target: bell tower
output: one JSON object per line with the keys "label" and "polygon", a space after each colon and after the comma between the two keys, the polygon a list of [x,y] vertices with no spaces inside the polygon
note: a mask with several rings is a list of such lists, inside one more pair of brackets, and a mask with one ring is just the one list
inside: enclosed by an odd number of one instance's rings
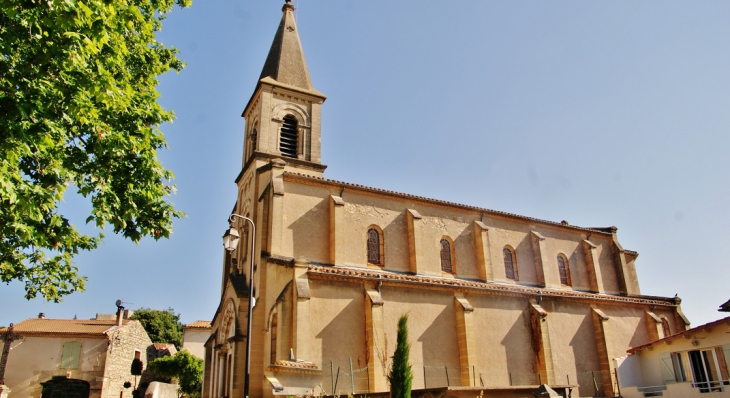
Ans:
{"label": "bell tower", "polygon": [[321,107],[326,97],[312,86],[293,13],[294,9],[291,0],[287,0],[282,9],[283,15],[272,44],[255,90],[242,115],[246,121],[243,156],[243,168],[245,169],[256,160],[269,161],[274,158],[280,158],[298,172],[320,176],[326,167],[321,162]]}

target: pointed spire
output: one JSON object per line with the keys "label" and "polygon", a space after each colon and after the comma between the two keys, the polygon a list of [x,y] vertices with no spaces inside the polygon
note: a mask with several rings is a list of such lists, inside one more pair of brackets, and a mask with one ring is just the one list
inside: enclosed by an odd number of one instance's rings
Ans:
{"label": "pointed spire", "polygon": [[298,34],[293,12],[295,8],[291,3],[291,0],[287,0],[282,9],[283,15],[262,71],[260,79],[269,77],[280,83],[291,86],[307,90],[313,90],[302,48]]}

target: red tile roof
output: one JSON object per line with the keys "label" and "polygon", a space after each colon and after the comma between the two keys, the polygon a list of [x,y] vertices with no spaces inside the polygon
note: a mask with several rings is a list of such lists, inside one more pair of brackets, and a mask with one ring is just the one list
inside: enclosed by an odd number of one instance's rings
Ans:
{"label": "red tile roof", "polygon": [[[13,333],[26,336],[37,336],[41,335],[48,336],[76,336],[80,335],[92,337],[105,338],[106,332],[111,330],[116,329],[116,320],[87,320],[30,318],[13,325]],[[0,328],[0,334],[4,334],[8,328]],[[130,321],[125,319],[122,325],[127,325]]]}
{"label": "red tile roof", "polygon": [[153,343],[154,348],[159,351],[160,350],[166,350],[170,348],[170,347],[174,347],[174,344],[170,343]]}
{"label": "red tile roof", "polygon": [[432,276],[416,275],[354,267],[309,264],[307,272],[310,278],[333,279],[358,281],[367,280],[375,282],[403,284],[415,286],[420,285],[431,288],[462,289],[466,291],[471,290],[528,296],[560,297],[570,299],[616,302],[626,302],[645,305],[657,305],[673,307],[677,305],[674,298],[638,295],[632,296],[627,296],[611,294],[599,294],[574,290],[532,286],[508,283],[490,282]]}
{"label": "red tile roof", "polygon": [[193,322],[188,324],[183,328],[187,329],[207,329],[211,328],[211,321],[197,320]]}
{"label": "red tile roof", "polygon": [[730,317],[726,317],[718,320],[695,327],[672,335],[667,337],[650,342],[645,344],[630,348],[630,349],[626,351],[630,354],[634,353],[645,348],[648,348],[655,345],[677,339],[681,337],[687,336],[688,339],[693,333],[696,333],[702,331],[702,329],[709,328],[725,323],[730,327]]}

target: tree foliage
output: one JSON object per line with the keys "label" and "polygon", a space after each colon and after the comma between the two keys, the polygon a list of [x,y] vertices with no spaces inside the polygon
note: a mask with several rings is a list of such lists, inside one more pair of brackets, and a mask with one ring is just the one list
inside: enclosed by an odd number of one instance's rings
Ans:
{"label": "tree foliage", "polygon": [[135,357],[132,361],[130,369],[130,373],[135,376],[138,376],[142,375],[143,367],[143,363],[140,359],[136,358]]}
{"label": "tree foliage", "polygon": [[179,350],[182,346],[183,326],[180,320],[180,314],[175,314],[172,308],[165,310],[157,310],[146,308],[142,308],[135,311],[130,318],[134,320],[138,320],[142,325],[153,343],[173,343]]}
{"label": "tree foliage", "polygon": [[59,211],[58,205],[71,185],[91,201],[91,213],[85,221],[103,229],[108,224],[114,231],[136,242],[146,235],[156,239],[170,236],[173,218],[182,216],[167,199],[174,189],[170,182],[173,175],[158,162],[156,151],[167,146],[159,125],[173,120],[173,115],[157,104],[157,76],[171,70],[180,71],[184,64],[176,57],[177,49],[166,47],[156,40],[155,32],[161,30],[161,22],[174,4],[187,8],[192,0],[1,0],[0,5],[0,280],[25,282],[26,298],[31,299],[40,294],[46,300],[59,301],[67,294],[84,289],[84,280],[71,260],[79,251],[95,249],[104,235],[85,236]]}
{"label": "tree foliage", "polygon": [[407,329],[408,314],[404,314],[399,319],[398,323],[396,348],[393,357],[393,364],[390,372],[388,378],[390,384],[391,394],[391,398],[411,398],[411,392],[413,375],[409,361],[410,344],[408,340],[408,327]]}
{"label": "tree foliage", "polygon": [[187,350],[178,351],[174,356],[159,357],[148,364],[148,370],[152,371],[157,377],[167,379],[176,378],[181,391],[188,396],[199,396],[202,388],[203,366],[203,361],[189,353]]}

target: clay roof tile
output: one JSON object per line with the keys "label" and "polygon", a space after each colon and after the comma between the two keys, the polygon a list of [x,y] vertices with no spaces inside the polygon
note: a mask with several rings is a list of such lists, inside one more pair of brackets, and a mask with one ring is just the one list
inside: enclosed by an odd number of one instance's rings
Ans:
{"label": "clay roof tile", "polygon": [[185,324],[185,329],[206,329],[211,328],[211,322],[209,321],[201,320],[197,320],[193,322],[186,325]]}
{"label": "clay roof tile", "polygon": [[[64,319],[52,319],[30,318],[13,325],[13,333],[20,335],[56,335],[60,336],[69,335],[79,335],[104,337],[106,332],[116,327],[116,320],[86,320]],[[4,333],[8,328],[0,328],[0,334]],[[123,320],[123,327],[131,321],[127,320]]]}

